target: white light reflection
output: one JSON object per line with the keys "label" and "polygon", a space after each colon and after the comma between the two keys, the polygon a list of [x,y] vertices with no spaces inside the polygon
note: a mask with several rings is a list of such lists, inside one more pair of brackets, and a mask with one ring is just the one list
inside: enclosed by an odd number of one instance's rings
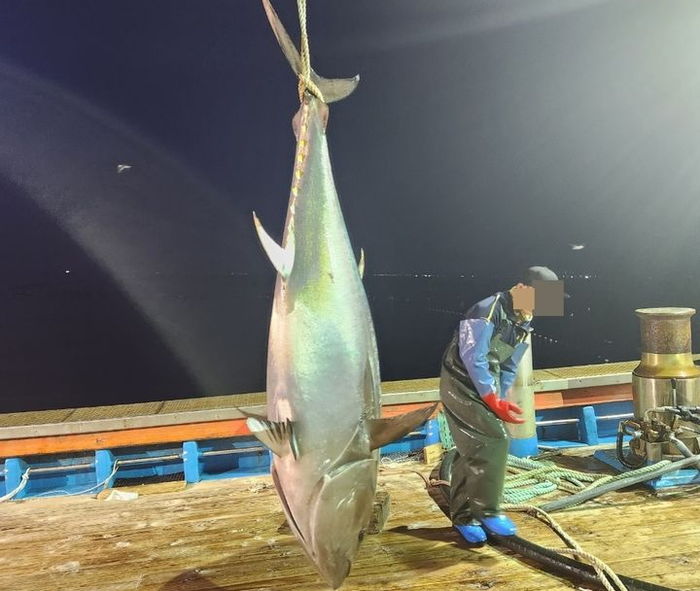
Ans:
{"label": "white light reflection", "polygon": [[[142,316],[154,329],[203,393],[215,393],[222,384],[212,383],[208,376],[222,374],[220,358],[207,351],[206,323],[189,319],[187,305],[163,293],[162,283],[147,280],[166,264],[175,269],[184,248],[204,236],[215,234],[214,242],[234,253],[233,245],[225,237],[245,220],[235,218],[226,199],[153,142],[103,111],[56,86],[0,61],[0,90],[3,106],[0,118],[0,173],[22,188],[113,280]],[[144,168],[148,167],[148,178],[139,179],[139,186],[126,188],[114,180],[114,170],[121,174],[132,167],[128,164],[116,164],[127,153]],[[179,212],[177,219],[161,209],[166,194],[173,211]],[[70,275],[70,268],[64,268],[64,275]],[[177,220],[187,219],[187,227]]]}

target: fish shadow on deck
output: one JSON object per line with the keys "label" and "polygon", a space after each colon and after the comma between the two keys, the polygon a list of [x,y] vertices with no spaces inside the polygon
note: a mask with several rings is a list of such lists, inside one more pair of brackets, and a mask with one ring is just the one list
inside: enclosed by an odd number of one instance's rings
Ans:
{"label": "fish shadow on deck", "polygon": [[213,583],[195,569],[186,571],[169,581],[159,589],[161,591],[229,591],[230,587],[222,587]]}
{"label": "fish shadow on deck", "polygon": [[[430,527],[410,529],[406,525],[383,531],[380,535],[367,536],[346,582],[347,589],[376,589],[379,577],[387,589],[402,588],[415,578],[463,561],[477,563],[480,568],[495,566],[498,560],[469,547],[451,527]],[[198,565],[182,572],[160,585],[158,591],[270,591],[285,588],[309,591],[324,591],[328,590],[292,535],[278,536],[278,543],[270,545],[262,543],[231,554],[228,560]],[[424,542],[445,542],[440,547]]]}

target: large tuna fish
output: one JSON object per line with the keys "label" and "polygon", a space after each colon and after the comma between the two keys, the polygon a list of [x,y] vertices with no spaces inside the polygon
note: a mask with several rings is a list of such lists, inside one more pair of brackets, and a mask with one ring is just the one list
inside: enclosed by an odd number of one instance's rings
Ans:
{"label": "large tuna fish", "polygon": [[[335,190],[325,133],[329,107],[307,91],[294,121],[297,144],[291,191],[282,245],[275,244],[255,216],[255,223],[262,245],[278,272],[269,335],[267,378],[267,417],[249,417],[248,428],[274,452],[271,472],[290,527],[325,580],[335,589],[340,586],[348,573],[372,511],[377,478],[379,447],[411,431],[431,414],[433,407],[388,419],[380,419],[380,385],[377,349],[368,303]],[[262,2],[279,43],[296,72],[300,69],[300,58],[268,0]],[[359,79],[327,80],[311,75],[327,103],[351,94]]]}

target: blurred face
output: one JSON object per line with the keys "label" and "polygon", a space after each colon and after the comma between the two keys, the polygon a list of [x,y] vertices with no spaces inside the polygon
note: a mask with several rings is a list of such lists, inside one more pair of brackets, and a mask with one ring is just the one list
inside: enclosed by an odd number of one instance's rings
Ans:
{"label": "blurred face", "polygon": [[511,288],[510,291],[512,298],[514,311],[526,317],[530,318],[532,317],[535,305],[535,288],[521,283],[519,283]]}

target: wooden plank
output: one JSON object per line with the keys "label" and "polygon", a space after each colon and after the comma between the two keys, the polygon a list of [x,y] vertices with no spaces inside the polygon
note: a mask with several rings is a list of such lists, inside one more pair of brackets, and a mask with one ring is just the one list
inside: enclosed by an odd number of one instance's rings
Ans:
{"label": "wooden plank", "polygon": [[117,448],[121,447],[179,442],[191,440],[210,439],[250,435],[244,419],[231,420],[145,428],[83,434],[65,435],[9,440],[0,441],[0,457],[19,457],[31,455]]}
{"label": "wooden plank", "polygon": [[585,388],[579,388],[556,392],[535,393],[535,410],[541,410],[555,408],[561,408],[592,405],[602,403],[632,401],[632,388],[631,384],[615,384],[613,385],[600,386]]}
{"label": "wooden plank", "polygon": [[[18,457],[41,454],[116,448],[129,446],[159,444],[195,440],[223,438],[250,435],[243,419],[224,420],[98,432],[4,440],[0,440],[0,457]],[[606,402],[628,401],[632,399],[631,386],[627,384],[575,389],[561,392],[538,393],[535,397],[535,408],[539,410],[554,408],[581,406]],[[430,406],[432,402],[389,405],[383,406],[382,415],[388,417]]]}
{"label": "wooden plank", "polygon": [[[109,431],[16,439],[0,440],[0,457],[18,457],[41,454],[116,448],[128,446],[159,444],[194,440],[211,439],[250,435],[243,419],[222,420]],[[559,392],[539,393],[535,395],[535,409],[540,410],[552,408],[581,406],[609,402],[628,401],[632,399],[631,385],[627,384],[614,385],[575,389]],[[382,415],[388,417],[430,406],[432,401],[406,404],[384,405]]]}
{"label": "wooden plank", "polygon": [[[0,440],[0,457],[21,457],[33,455],[77,451],[89,451],[141,445],[149,445],[196,440],[212,439],[251,435],[243,418],[230,420],[216,421],[100,432],[5,440]],[[431,406],[433,403],[415,403],[411,404],[386,406],[382,407],[382,416],[389,417]]]}
{"label": "wooden plank", "polygon": [[535,410],[561,407],[563,404],[563,392],[547,392],[545,393],[535,393]]}

